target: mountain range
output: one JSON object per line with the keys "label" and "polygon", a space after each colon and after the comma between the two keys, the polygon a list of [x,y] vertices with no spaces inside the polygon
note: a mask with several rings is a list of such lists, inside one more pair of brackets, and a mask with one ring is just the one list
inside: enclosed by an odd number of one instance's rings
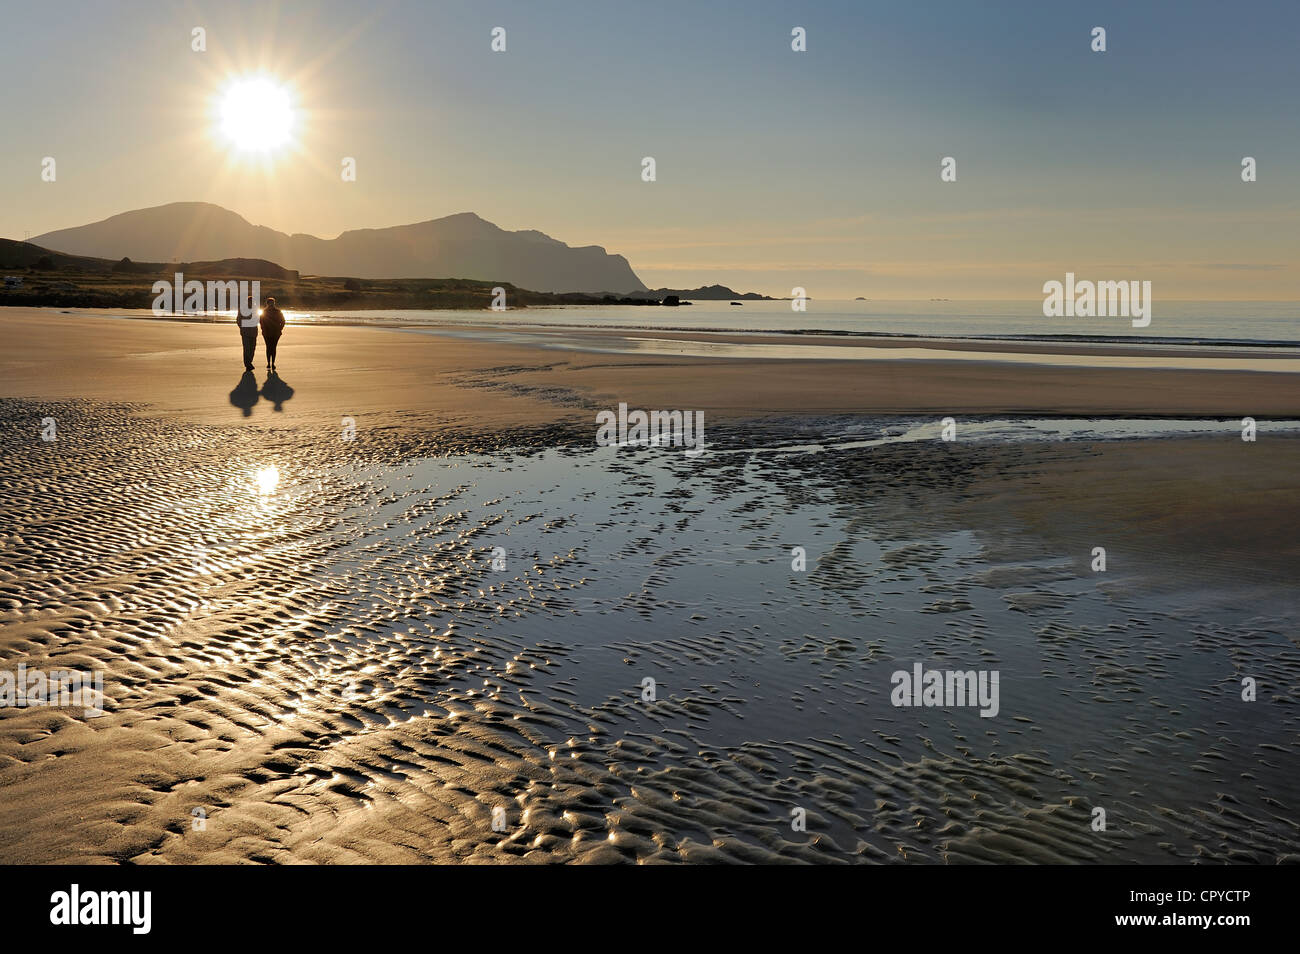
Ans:
{"label": "mountain range", "polygon": [[506,282],[536,291],[627,294],[647,291],[625,258],[597,246],[572,247],[536,230],[506,231],[470,212],[407,225],[348,231],[331,240],[300,233],[290,234],[251,224],[240,215],[216,205],[202,202],[180,202],[122,213],[92,224],[49,232],[31,239],[31,243],[71,255],[158,262],[205,261],[238,258],[264,259],[309,275],[352,276],[358,278],[418,278],[441,277]]}

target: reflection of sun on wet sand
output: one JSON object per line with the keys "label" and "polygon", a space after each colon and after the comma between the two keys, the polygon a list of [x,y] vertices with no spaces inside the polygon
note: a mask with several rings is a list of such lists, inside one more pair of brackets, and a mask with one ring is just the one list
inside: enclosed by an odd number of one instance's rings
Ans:
{"label": "reflection of sun on wet sand", "polygon": [[[250,416],[230,392],[242,367],[230,329],[16,312],[2,315],[12,347],[1,357],[0,665],[105,671],[103,717],[58,709],[0,710],[0,861],[750,860],[1275,862],[1300,855],[1300,835],[1283,807],[1300,799],[1290,758],[1299,726],[1286,689],[1300,683],[1294,637],[1299,439],[1270,434],[1268,416],[1299,416],[1290,375],[836,362],[764,362],[587,354],[371,329],[295,329],[280,358],[293,372],[292,401],[254,385]],[[815,438],[839,428],[892,426],[882,409],[960,414],[968,409],[1224,415],[1222,437],[1114,442],[923,442],[817,451]],[[615,403],[705,410],[712,454],[594,448],[594,412]],[[892,707],[889,674],[914,663],[1000,670],[1000,713]],[[1103,839],[1089,829],[1091,807],[1106,805],[1113,826]],[[1237,424],[1248,413],[1260,419],[1260,440],[1243,444]],[[1260,677],[1259,701],[1241,702],[1241,678]],[[58,442],[39,441],[44,416],[58,420]],[[1107,572],[1088,568],[1093,547],[1107,547]],[[807,809],[807,832],[790,829],[791,806]],[[807,571],[791,570],[791,547],[807,549]],[[355,440],[340,439],[340,416],[355,416]]]}

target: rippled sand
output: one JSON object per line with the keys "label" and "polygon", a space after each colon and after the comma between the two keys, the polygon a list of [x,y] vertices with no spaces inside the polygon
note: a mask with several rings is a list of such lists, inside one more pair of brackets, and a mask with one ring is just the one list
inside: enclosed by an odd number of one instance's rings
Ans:
{"label": "rippled sand", "polygon": [[[590,429],[545,428],[483,437],[401,426],[340,442],[337,429],[246,429],[136,417],[131,406],[1,402],[0,667],[104,669],[107,714],[94,720],[68,709],[0,710],[0,861],[265,862],[856,862],[1267,862],[1300,860],[1295,572],[1297,439],[1050,444],[931,443],[771,453],[774,444],[806,446],[817,425],[739,424],[710,433],[716,451],[694,459],[676,451],[592,448]],[[1000,670],[1001,712],[893,707],[890,673],[912,667]],[[33,420],[57,414],[59,442],[36,441]],[[253,475],[271,465],[281,474],[274,492],[260,495]],[[1089,570],[1094,545],[1108,546],[1108,572]],[[1241,702],[1241,677],[1259,679],[1259,701]],[[792,570],[792,547],[806,548],[807,571]],[[806,832],[791,829],[792,809],[806,811]],[[1106,809],[1107,831],[1092,830],[1095,807]]]}

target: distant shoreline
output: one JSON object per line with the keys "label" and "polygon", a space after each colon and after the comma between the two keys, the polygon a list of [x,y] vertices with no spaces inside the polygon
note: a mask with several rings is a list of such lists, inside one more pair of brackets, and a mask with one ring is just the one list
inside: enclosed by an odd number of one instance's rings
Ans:
{"label": "distant shoreline", "polygon": [[676,307],[698,301],[780,301],[755,292],[739,292],[717,283],[689,289],[643,288],[627,292],[589,291],[545,292],[523,288],[509,281],[459,278],[361,278],[300,273],[261,259],[231,259],[171,263],[119,261],[69,255],[30,244],[0,238],[0,306],[68,308],[153,308],[158,299],[154,284],[193,280],[219,284],[237,282],[257,283],[262,301],[270,296],[306,308],[421,310],[426,309],[486,309],[498,305],[503,297],[507,307],[558,305],[615,305]]}
{"label": "distant shoreline", "polygon": [[[470,422],[482,430],[590,422],[596,409],[618,406],[699,409],[710,422],[782,415],[793,418],[833,414],[907,414],[962,417],[1004,414],[1061,416],[1216,417],[1228,420],[1300,418],[1294,348],[1247,351],[1150,344],[1055,341],[936,341],[919,338],[838,336],[819,343],[802,336],[582,329],[581,336],[555,328],[475,329],[450,323],[440,328],[301,325],[288,329],[280,346],[281,375],[296,392],[285,413],[258,418],[263,424],[309,419],[337,424],[341,416],[427,416],[441,427]],[[64,315],[41,309],[10,309],[1,316],[7,345],[0,357],[2,396],[50,401],[105,400],[152,406],[152,412],[202,420],[226,420],[232,411],[226,397],[243,372],[236,326],[208,321],[114,320],[94,315]]]}
{"label": "distant shoreline", "polygon": [[[1007,343],[1071,345],[1115,345],[1139,347],[1291,349],[1300,348],[1299,340],[1047,333],[1037,334],[947,334],[812,328],[737,328],[657,325],[591,324],[527,320],[542,309],[509,309],[503,313],[486,309],[374,309],[375,318],[356,318],[351,316],[322,314],[307,321],[295,320],[290,308],[289,324],[300,327],[351,327],[396,329],[441,328],[447,324],[433,317],[426,321],[384,320],[386,313],[396,311],[460,311],[468,315],[478,315],[482,321],[465,321],[465,327],[485,327],[527,330],[579,331],[701,335],[824,337],[864,341],[903,342],[920,340],[956,343]],[[104,313],[71,310],[65,307],[52,309],[71,317],[95,317],[202,324],[218,324],[234,322],[234,314],[192,313],[128,313],[123,309],[111,309]]]}

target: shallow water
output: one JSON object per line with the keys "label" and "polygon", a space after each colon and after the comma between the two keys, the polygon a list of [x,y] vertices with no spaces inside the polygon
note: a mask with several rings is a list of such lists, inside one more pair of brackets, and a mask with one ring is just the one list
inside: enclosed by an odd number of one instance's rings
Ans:
{"label": "shallow water", "polygon": [[822,343],[834,338],[808,336],[794,344],[772,344],[759,341],[729,341],[694,339],[664,339],[571,333],[542,335],[529,331],[511,331],[480,328],[473,331],[436,330],[418,332],[483,341],[591,353],[743,359],[869,361],[932,361],[1019,364],[1060,367],[1121,368],[1209,370],[1300,373],[1300,359],[1279,356],[1279,352],[1253,348],[1235,348],[1224,355],[1207,355],[1201,350],[1179,345],[1159,344],[1160,352],[1184,350],[1184,354],[1155,353],[1157,347],[1125,345],[1127,350],[1149,350],[1153,353],[1113,354],[1094,343],[1083,353],[1062,354],[954,349],[932,346],[912,348],[830,344]]}
{"label": "shallow water", "polygon": [[[1045,318],[1040,296],[1016,301],[852,301],[809,299],[803,312],[794,312],[789,301],[748,301],[737,307],[726,301],[696,301],[685,307],[594,305],[530,307],[501,314],[483,310],[367,310],[329,309],[285,311],[290,323],[373,323],[426,325],[493,324],[552,327],[754,332],[829,332],[833,334],[1011,338],[1060,335],[1113,337],[1128,340],[1188,339],[1207,342],[1300,342],[1300,304],[1295,302],[1249,301],[1165,301],[1157,290],[1151,322],[1137,329],[1127,317]],[[148,315],[142,308],[131,313]]]}
{"label": "shallow water", "polygon": [[[92,732],[163,733],[186,757],[208,751],[214,767],[161,768],[124,780],[109,802],[143,803],[115,823],[133,837],[87,847],[116,859],[210,860],[225,851],[260,860],[308,859],[332,843],[350,860],[415,859],[953,861],[1273,861],[1298,854],[1295,687],[1300,681],[1291,590],[1233,583],[1153,591],[1131,567],[1096,575],[1026,535],[990,536],[961,507],[978,483],[1012,462],[1031,464],[1043,422],[988,422],[988,443],[853,443],[863,434],[917,435],[918,423],[887,420],[838,422],[824,441],[791,427],[778,454],[751,452],[745,427],[718,436],[716,454],[539,444],[512,450],[327,442],[316,436],[134,421],[123,409],[71,405],[58,409],[68,436],[55,445],[32,446],[29,408],[5,401],[4,545],[0,555],[5,661],[87,659],[107,668],[108,713]],[[923,667],[999,672],[999,711],[893,706],[892,673]],[[46,742],[6,714],[0,793]],[[1255,706],[1236,701],[1240,674],[1260,673],[1268,686]],[[183,825],[193,804],[210,806],[208,831],[198,836]],[[273,464],[281,474],[274,493],[259,494],[254,475]],[[22,836],[6,829],[0,856],[16,856]],[[1091,829],[1094,807],[1107,809],[1107,832]],[[792,830],[791,810],[806,811],[807,831]],[[492,809],[505,809],[505,830],[492,830]]]}
{"label": "shallow water", "polygon": [[[910,336],[951,338],[1115,340],[1127,343],[1270,345],[1300,344],[1300,305],[1295,302],[1238,301],[1157,301],[1151,323],[1136,329],[1129,318],[1048,318],[1042,314],[1042,301],[841,301],[812,299],[804,312],[793,312],[790,301],[749,301],[738,307],[726,301],[698,301],[684,307],[598,305],[542,306],[508,310],[394,309],[364,310],[332,309],[303,310],[285,309],[290,324],[342,324],[408,327],[457,325],[509,329],[607,329],[699,332],[824,334],[839,336]],[[233,321],[233,312],[186,316],[185,320]],[[153,316],[148,309],[122,309],[114,313],[134,317]],[[64,309],[67,314],[101,314],[101,310]]]}

